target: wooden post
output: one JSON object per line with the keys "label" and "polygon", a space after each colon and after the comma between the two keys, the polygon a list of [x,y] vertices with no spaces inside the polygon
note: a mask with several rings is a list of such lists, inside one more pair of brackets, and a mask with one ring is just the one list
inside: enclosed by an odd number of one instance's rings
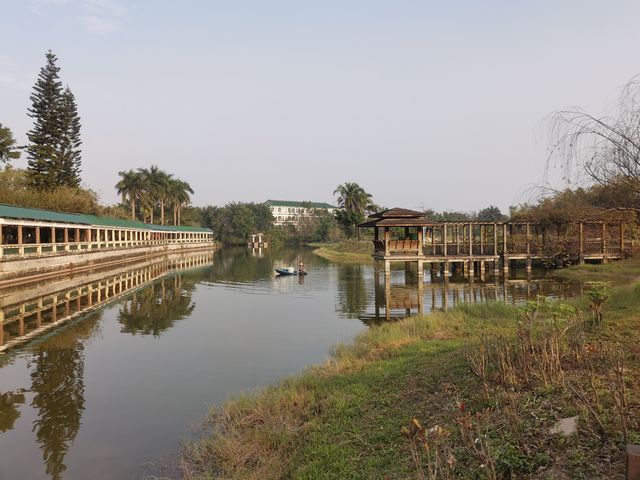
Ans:
{"label": "wooden post", "polygon": [[57,251],[56,238],[56,231],[55,227],[51,227],[51,236],[52,252],[56,252]]}
{"label": "wooden post", "polygon": [[624,254],[624,223],[620,220],[619,227],[619,241],[620,257],[622,258]]}
{"label": "wooden post", "polygon": [[[1,222],[0,224],[0,258],[2,258],[3,254],[3,231],[2,233],[3,228]],[[0,341],[0,345],[2,344]]]}
{"label": "wooden post", "polygon": [[484,237],[485,229],[484,225],[480,225],[480,255],[483,255],[484,253]]}
{"label": "wooden post", "polygon": [[418,255],[423,255],[423,227],[419,226],[421,227],[417,227],[418,251]]}
{"label": "wooden post", "polygon": [[497,246],[497,223],[494,223],[493,226],[493,255],[496,256],[498,255]]}
{"label": "wooden post", "polygon": [[527,249],[527,253],[526,268],[527,272],[530,272],[532,268],[531,250],[531,246],[530,223],[526,223],[526,233]]}
{"label": "wooden post", "polygon": [[[469,257],[473,256],[473,230],[472,225],[470,222],[468,225],[469,245]],[[471,265],[469,270],[473,271],[473,266]]]}
{"label": "wooden post", "polygon": [[[447,250],[447,226],[445,223],[443,226],[443,255],[446,257],[448,253]],[[448,264],[448,262],[445,262],[445,269]]]}
{"label": "wooden post", "polygon": [[603,221],[601,224],[601,234],[602,238],[601,239],[603,260],[602,258],[603,263],[606,263],[607,256],[606,241],[606,233],[607,235],[606,228],[606,223]]}
{"label": "wooden post", "polygon": [[584,224],[581,220],[579,223],[579,264],[584,264]]}
{"label": "wooden post", "polygon": [[455,230],[456,242],[457,248],[456,255],[460,255],[461,246],[460,239],[460,225],[455,225]]}
{"label": "wooden post", "polygon": [[508,276],[509,270],[509,258],[508,256],[507,245],[508,227],[506,223],[503,223],[503,247],[502,258],[503,272],[506,280]]}
{"label": "wooden post", "polygon": [[[385,256],[389,256],[389,252],[390,232],[389,227],[384,227],[384,240],[385,252]],[[387,266],[385,262],[385,271],[387,270]]]}

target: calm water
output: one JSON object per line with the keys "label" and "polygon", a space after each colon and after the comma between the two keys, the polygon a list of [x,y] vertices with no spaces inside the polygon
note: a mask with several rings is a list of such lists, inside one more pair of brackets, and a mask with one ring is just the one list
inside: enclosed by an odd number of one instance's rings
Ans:
{"label": "calm water", "polygon": [[[210,405],[240,392],[270,383],[326,358],[332,344],[349,340],[373,323],[391,321],[416,312],[451,306],[459,302],[501,299],[515,303],[542,293],[557,298],[574,294],[574,287],[541,280],[500,282],[433,277],[427,272],[419,284],[415,271],[394,270],[388,280],[369,265],[334,265],[304,250],[254,252],[246,249],[228,249],[205,255],[201,254],[136,265],[114,271],[94,272],[77,278],[25,288],[0,291],[0,301],[6,317],[0,347],[72,314],[79,317],[27,344],[0,355],[0,479],[141,479],[145,473],[159,473],[145,462],[163,464],[175,457],[181,439],[189,437],[191,426],[206,414]],[[295,265],[302,259],[311,272],[305,277],[274,278],[273,265]]]}

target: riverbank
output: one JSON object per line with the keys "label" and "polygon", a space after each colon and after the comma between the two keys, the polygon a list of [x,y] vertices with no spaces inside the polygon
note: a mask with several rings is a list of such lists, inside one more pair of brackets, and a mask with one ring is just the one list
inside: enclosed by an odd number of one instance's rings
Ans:
{"label": "riverbank", "polygon": [[[349,345],[336,347],[329,361],[262,391],[230,400],[206,419],[203,439],[183,448],[183,465],[185,478],[410,478],[423,471],[423,478],[449,478],[454,473],[457,478],[620,478],[622,474],[626,442],[640,443],[640,332],[640,296],[634,282],[610,288],[600,323],[594,321],[586,296],[566,304],[539,301],[520,309],[500,303],[462,305],[450,310],[371,328]],[[577,431],[567,436],[551,432],[559,419],[577,417]],[[640,276],[640,263],[635,259],[615,265],[616,270],[635,280]],[[614,264],[602,266],[603,276],[611,272]]]}
{"label": "riverbank", "polygon": [[593,282],[591,281],[604,281],[619,285],[637,280],[640,273],[640,255],[620,261],[616,261],[603,264],[592,264],[576,265],[568,268],[553,270],[549,272],[550,276],[556,279],[564,281]]}
{"label": "riverbank", "polygon": [[312,252],[321,257],[334,262],[345,263],[365,263],[372,262],[373,245],[370,240],[364,241],[348,240],[343,242],[331,243],[313,243],[308,245],[315,248]]}

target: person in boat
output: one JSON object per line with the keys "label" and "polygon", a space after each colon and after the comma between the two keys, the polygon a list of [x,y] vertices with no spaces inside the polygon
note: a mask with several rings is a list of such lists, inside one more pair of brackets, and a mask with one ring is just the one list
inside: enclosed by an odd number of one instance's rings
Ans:
{"label": "person in boat", "polygon": [[303,262],[300,262],[298,268],[298,273],[300,274],[304,274],[305,272],[305,267]]}

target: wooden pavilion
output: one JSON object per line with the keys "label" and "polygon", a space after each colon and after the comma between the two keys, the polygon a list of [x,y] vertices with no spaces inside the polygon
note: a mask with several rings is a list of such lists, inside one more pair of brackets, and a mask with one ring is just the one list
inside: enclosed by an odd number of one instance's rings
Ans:
{"label": "wooden pavilion", "polygon": [[461,267],[464,274],[474,275],[475,270],[484,275],[486,264],[493,266],[494,274],[499,274],[500,264],[507,275],[512,261],[524,261],[527,271],[531,270],[533,260],[555,261],[572,263],[603,262],[628,256],[633,248],[637,222],[623,218],[612,216],[610,212],[601,218],[554,223],[542,223],[523,221],[502,222],[480,221],[452,221],[440,222],[430,219],[422,212],[399,208],[393,208],[372,215],[358,228],[374,228],[374,259],[384,261],[385,271],[390,271],[391,262],[404,262],[408,268],[409,262],[418,262],[418,275],[422,275],[424,263],[430,263],[433,268],[440,267],[445,275],[449,275],[451,265]]}

